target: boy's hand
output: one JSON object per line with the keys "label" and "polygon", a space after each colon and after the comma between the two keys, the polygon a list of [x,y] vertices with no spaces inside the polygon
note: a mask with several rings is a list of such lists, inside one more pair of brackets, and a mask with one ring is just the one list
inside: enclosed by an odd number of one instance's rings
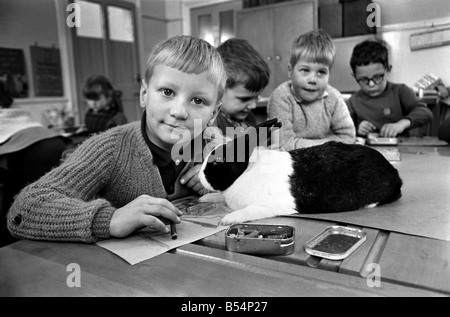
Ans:
{"label": "boy's hand", "polygon": [[368,134],[373,132],[376,131],[376,127],[371,122],[364,120],[359,125],[357,133],[358,135],[367,136]]}
{"label": "boy's hand", "polygon": [[405,131],[406,129],[410,127],[411,123],[411,121],[407,119],[401,119],[401,120],[395,123],[391,123],[383,125],[380,130],[380,136],[385,137],[395,137]]}
{"label": "boy's hand", "polygon": [[181,184],[185,185],[189,188],[190,188],[196,192],[200,195],[203,195],[209,192],[208,190],[204,188],[199,179],[199,173],[202,165],[201,164],[197,164],[190,169],[183,175],[182,174],[181,181],[180,179]]}
{"label": "boy's hand", "polygon": [[182,215],[182,212],[166,199],[152,197],[147,195],[141,195],[123,207],[116,209],[111,219],[109,230],[112,237],[122,238],[139,229],[150,227],[158,231],[165,233],[169,231],[165,224],[159,219],[156,217],[162,217],[179,224],[181,221],[178,217]]}

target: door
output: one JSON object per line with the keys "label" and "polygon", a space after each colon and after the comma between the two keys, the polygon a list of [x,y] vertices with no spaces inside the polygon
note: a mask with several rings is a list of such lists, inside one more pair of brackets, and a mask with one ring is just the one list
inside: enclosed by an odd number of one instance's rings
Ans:
{"label": "door", "polygon": [[93,74],[101,74],[109,78],[115,89],[121,91],[125,115],[129,122],[140,119],[142,112],[139,103],[140,76],[138,70],[138,53],[136,37],[135,8],[133,3],[111,0],[98,0],[94,1],[74,0],[80,6],[82,19],[80,28],[74,28],[73,41],[78,96],[80,101],[79,109],[82,123],[84,120],[84,115],[87,109],[87,105],[81,92],[86,79]]}
{"label": "door", "polygon": [[194,7],[190,9],[191,34],[207,41],[212,45],[217,46],[226,41],[227,39],[235,37],[235,11],[242,9],[242,0],[234,0],[232,1],[223,2],[216,4],[211,4],[204,6]]}
{"label": "door", "polygon": [[287,66],[289,62],[290,51],[293,40],[303,33],[313,30],[317,28],[317,5],[316,1],[303,2],[293,1],[279,4],[260,7],[253,9],[245,9],[237,12],[237,37],[247,39],[254,48],[266,59],[271,71],[271,76],[269,84],[261,95],[267,98],[273,90],[284,81],[288,80]]}
{"label": "door", "polygon": [[275,66],[274,55],[274,46],[275,42],[273,36],[273,9],[248,9],[237,12],[237,37],[248,40],[248,41],[260,54],[264,58],[265,58],[270,70],[270,79],[268,85],[261,95],[267,97],[273,89],[275,84],[274,81]]}
{"label": "door", "polygon": [[274,22],[274,56],[275,62],[274,83],[276,84],[275,88],[280,84],[288,79],[288,69],[291,47],[294,40],[304,33],[315,29],[315,9],[314,2],[305,2],[292,5],[282,5],[274,8],[273,20]]}

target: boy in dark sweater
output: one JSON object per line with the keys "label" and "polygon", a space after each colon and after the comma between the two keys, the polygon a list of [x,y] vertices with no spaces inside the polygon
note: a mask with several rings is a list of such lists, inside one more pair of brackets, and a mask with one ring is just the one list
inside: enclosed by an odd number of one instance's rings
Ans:
{"label": "boy in dark sweater", "polygon": [[381,137],[395,137],[406,133],[409,129],[422,126],[430,122],[433,116],[431,111],[426,105],[420,101],[411,88],[403,84],[392,83],[387,80],[387,76],[391,69],[391,66],[388,61],[388,52],[386,44],[383,41],[374,39],[365,41],[356,45],[353,50],[350,62],[353,74],[361,89],[353,94],[350,98],[347,103],[351,115],[354,121],[358,136],[367,136],[369,133],[378,132]]}
{"label": "boy in dark sweater", "polygon": [[[223,134],[232,138],[234,133],[234,128],[241,128],[245,129],[249,127],[257,124],[255,115],[252,112],[256,107],[259,96],[268,84],[270,76],[270,71],[268,65],[260,55],[246,40],[233,38],[228,40],[220,45],[217,49],[221,56],[227,73],[227,78],[226,89],[223,96],[221,109],[214,123],[215,126],[219,127]],[[228,134],[226,128],[230,128]]]}

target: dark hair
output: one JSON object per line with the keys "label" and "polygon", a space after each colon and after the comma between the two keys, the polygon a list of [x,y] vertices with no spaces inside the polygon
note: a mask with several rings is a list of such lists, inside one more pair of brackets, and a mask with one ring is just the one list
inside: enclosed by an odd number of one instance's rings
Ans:
{"label": "dark hair", "polygon": [[113,85],[111,83],[105,76],[101,75],[91,75],[86,81],[83,90],[83,94],[85,98],[97,100],[102,93],[103,95],[111,100],[110,105],[111,108],[121,112],[123,112],[123,107],[121,98],[122,92],[114,89]]}
{"label": "dark hair", "polygon": [[3,108],[9,108],[13,102],[13,98],[12,98],[10,90],[7,87],[1,80],[0,82],[0,107]]}
{"label": "dark hair", "polygon": [[374,39],[366,40],[358,44],[354,47],[350,61],[350,65],[354,74],[357,66],[363,66],[376,63],[380,63],[389,71],[391,70],[391,66],[389,64],[387,43],[380,39]]}
{"label": "dark hair", "polygon": [[217,49],[220,54],[226,70],[227,78],[226,88],[232,88],[241,83],[248,90],[252,92],[257,92],[265,88],[268,84],[270,76],[270,70],[266,62],[261,56],[246,40],[234,38],[226,41],[220,45]]}

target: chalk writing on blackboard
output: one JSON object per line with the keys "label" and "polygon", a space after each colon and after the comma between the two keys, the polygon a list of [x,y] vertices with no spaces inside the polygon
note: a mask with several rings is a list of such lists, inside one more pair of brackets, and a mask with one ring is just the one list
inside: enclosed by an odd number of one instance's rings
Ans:
{"label": "chalk writing on blackboard", "polygon": [[48,48],[36,46],[31,46],[30,49],[32,64],[35,92],[35,96],[63,96],[63,89],[61,65],[59,48]]}
{"label": "chalk writing on blackboard", "polygon": [[9,89],[13,98],[19,98],[28,97],[28,86],[26,73],[25,68],[25,62],[23,50],[19,49],[4,48],[0,48],[0,78],[6,85]]}

